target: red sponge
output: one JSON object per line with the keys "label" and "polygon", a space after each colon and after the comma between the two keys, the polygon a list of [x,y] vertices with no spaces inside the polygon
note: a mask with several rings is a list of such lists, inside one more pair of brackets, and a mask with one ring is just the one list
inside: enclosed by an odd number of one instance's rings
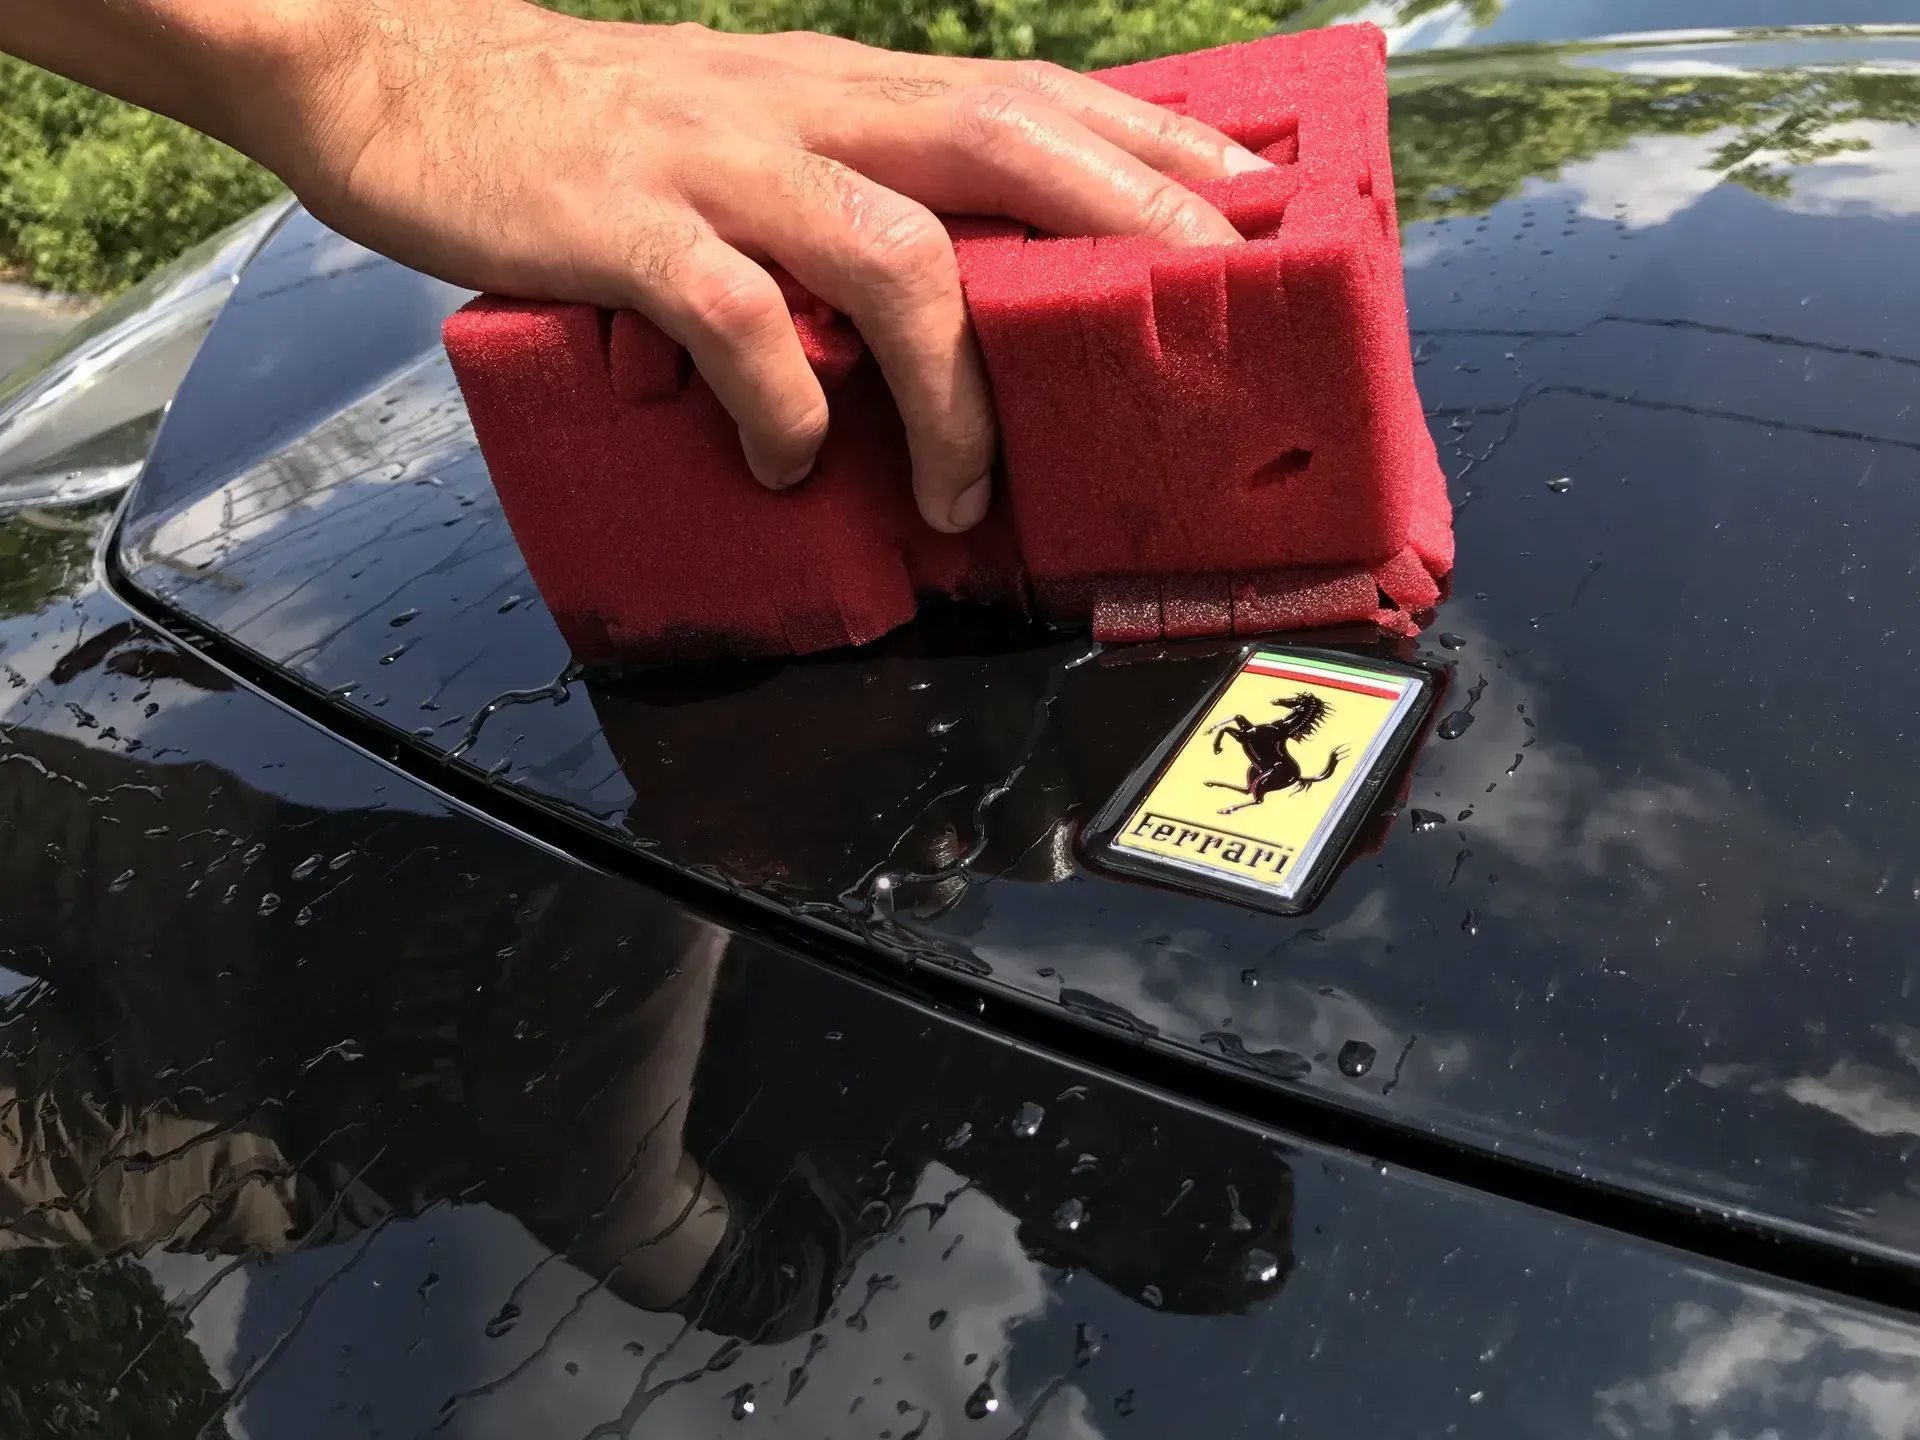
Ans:
{"label": "red sponge", "polygon": [[444,338],[496,486],[535,583],[579,659],[588,662],[727,654],[802,653],[871,640],[911,618],[921,598],[944,595],[1018,606],[1114,640],[1237,634],[1368,620],[1410,634],[1453,563],[1450,507],[1413,381],[1387,141],[1383,38],[1365,24],[1273,39],[1106,71],[1107,84],[1206,121],[1276,162],[1276,168],[1195,187],[1248,237],[1241,246],[1189,250],[1140,240],[1037,237],[1010,223],[959,219],[949,223],[1001,423],[1004,474],[987,521],[964,537],[935,533],[916,514],[900,420],[852,325],[781,276],[806,351],[830,398],[831,432],[808,482],[785,495],[763,490],[747,472],[734,426],[678,346],[638,315],[481,298],[448,320]]}

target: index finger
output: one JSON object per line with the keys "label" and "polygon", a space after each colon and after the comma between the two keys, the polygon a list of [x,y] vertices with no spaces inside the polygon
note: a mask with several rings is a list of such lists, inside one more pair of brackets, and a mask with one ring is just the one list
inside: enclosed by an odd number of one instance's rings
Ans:
{"label": "index finger", "polygon": [[1050,62],[888,55],[883,65],[870,65],[856,84],[881,98],[900,103],[950,100],[955,91],[989,86],[1029,94],[1077,120],[1092,132],[1155,169],[1182,180],[1219,179],[1273,167],[1271,162],[1210,126]]}
{"label": "index finger", "polygon": [[944,213],[1007,216],[1056,235],[1137,235],[1180,245],[1231,244],[1243,238],[1218,210],[1183,186],[1032,92],[1000,86],[969,86],[928,104],[906,103],[883,124],[869,111],[848,117],[818,147],[884,185]]}
{"label": "index finger", "polygon": [[1028,91],[1077,119],[1089,129],[1156,169],[1181,179],[1217,179],[1273,167],[1272,163],[1210,126],[1162,106],[1141,100],[1085,75],[1046,61],[967,60],[959,62],[976,71],[978,83],[1000,84]]}

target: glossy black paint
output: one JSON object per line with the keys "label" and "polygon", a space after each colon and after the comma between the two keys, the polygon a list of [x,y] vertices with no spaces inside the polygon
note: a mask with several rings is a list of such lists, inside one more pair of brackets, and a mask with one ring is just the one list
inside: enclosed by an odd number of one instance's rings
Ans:
{"label": "glossy black paint", "polygon": [[[46,1128],[38,1152],[57,1174],[101,1177],[74,1210],[0,1215],[0,1331],[37,1372],[13,1388],[27,1432],[403,1437],[823,1435],[856,1437],[1338,1434],[1537,1436],[1750,1430],[1886,1437],[1920,1397],[1920,1329],[1906,1319],[1825,1298],[1225,1117],[1003,1038],[958,1013],[741,933],[716,957],[706,925],[643,886],[537,846],[265,698],[93,586],[81,551],[0,620],[0,854],[10,881],[0,911],[10,994],[0,1021],[0,1086],[28,1085],[22,1116],[93,1114],[104,1126],[191,1125],[199,1137],[161,1153]],[[682,1152],[716,1175],[745,1225],[757,1285],[714,1287],[701,1323],[629,1301],[544,1245],[643,1259],[673,1231],[633,1227],[668,1156]],[[67,1223],[106,1227],[222,1145],[263,1146],[267,1179],[298,1180],[295,1226],[254,1255],[214,1254],[188,1206],[170,1246],[128,1233],[124,1252],[19,1244]],[[253,1180],[222,1173],[175,1194],[220,1215]],[[171,1417],[137,1431],[129,1413]]]}
{"label": "glossy black paint", "polygon": [[[1403,209],[1441,214],[1404,235],[1420,383],[1457,499],[1461,553],[1453,594],[1419,654],[1454,668],[1458,738],[1430,742],[1412,774],[1411,802],[1448,820],[1419,834],[1404,817],[1297,923],[1088,873],[1073,858],[1072,831],[1220,672],[1217,646],[1093,654],[1081,639],[948,614],[867,651],[785,666],[732,666],[575,680],[499,515],[432,332],[446,291],[382,300],[382,325],[404,312],[415,362],[389,375],[400,338],[347,387],[348,353],[318,347],[287,360],[296,398],[322,373],[346,406],[255,464],[227,464],[197,431],[170,425],[126,523],[125,566],[145,594],[516,800],[865,944],[1162,1050],[1558,1171],[1827,1238],[1907,1263],[1920,1256],[1918,1031],[1909,1025],[1920,914],[1908,616],[1914,596],[1914,296],[1913,39],[1883,36],[1418,63],[1395,79]],[[179,406],[287,414],[271,373],[256,385],[215,360],[203,363]],[[312,306],[250,276],[231,323],[296,334]],[[1550,152],[1532,126],[1568,96],[1589,108],[1593,139]],[[305,219],[284,231],[260,275],[322,244]],[[1450,176],[1420,136],[1461,137]]]}

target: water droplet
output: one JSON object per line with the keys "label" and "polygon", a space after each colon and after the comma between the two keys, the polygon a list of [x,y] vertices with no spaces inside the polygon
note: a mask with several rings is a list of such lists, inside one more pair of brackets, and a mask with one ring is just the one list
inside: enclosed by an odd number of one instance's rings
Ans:
{"label": "water droplet", "polygon": [[378,663],[382,666],[390,666],[405,654],[410,647],[406,645],[401,645],[388,652],[380,658]]}
{"label": "water droplet", "polygon": [[918,693],[923,692],[931,688],[931,682],[923,679],[910,682],[907,688],[910,692]]}
{"label": "water droplet", "polygon": [[1438,637],[1439,642],[1445,649],[1455,650],[1463,648],[1467,642],[1465,637],[1451,632],[1441,632]]}
{"label": "water droplet", "polygon": [[1056,1229],[1071,1233],[1076,1232],[1087,1223],[1087,1214],[1083,1202],[1075,1198],[1070,1198],[1055,1209],[1053,1218]]}
{"label": "water droplet", "polygon": [[928,1320],[928,1327],[930,1331],[936,1331],[944,1324],[948,1317],[948,1311],[943,1309],[932,1312]]}
{"label": "water droplet", "polygon": [[1098,1355],[1105,1337],[1083,1322],[1076,1324],[1074,1344],[1074,1364],[1076,1368],[1082,1368],[1088,1364]]}
{"label": "water droplet", "polygon": [[314,874],[323,862],[323,856],[316,854],[310,856],[295,867],[291,873],[292,878],[296,880],[303,880]]}
{"label": "water droplet", "polygon": [[1565,493],[1570,490],[1573,483],[1572,478],[1563,476],[1547,480],[1546,485],[1552,493]]}
{"label": "water droplet", "polygon": [[1160,1309],[1163,1304],[1163,1296],[1159,1287],[1150,1284],[1143,1287],[1140,1294],[1141,1301],[1152,1309]]}
{"label": "water droplet", "polygon": [[1098,1163],[1097,1159],[1093,1154],[1082,1152],[1077,1158],[1069,1174],[1076,1175],[1083,1174],[1095,1169]]}
{"label": "water droplet", "polygon": [[954,729],[959,723],[959,717],[950,715],[939,715],[927,724],[927,732],[934,736],[944,736]]}
{"label": "water droplet", "polygon": [[521,1315],[520,1306],[510,1301],[503,1305],[499,1311],[485,1323],[483,1329],[486,1336],[491,1339],[498,1339],[508,1333],[514,1327]]}
{"label": "water droplet", "polygon": [[280,908],[282,901],[278,894],[268,892],[262,896],[257,909],[257,914],[262,917],[271,916]]}
{"label": "water droplet", "polygon": [[1242,1277],[1249,1282],[1257,1284],[1270,1284],[1280,1276],[1280,1264],[1276,1257],[1266,1250],[1255,1248],[1247,1252],[1242,1261]]}
{"label": "water droplet", "polygon": [[111,893],[119,893],[127,889],[134,879],[136,872],[132,869],[127,869],[114,879],[108,887]]}
{"label": "water droplet", "polygon": [[423,1302],[428,1301],[433,1290],[440,1281],[440,1276],[435,1272],[430,1271],[423,1279],[416,1292]]}
{"label": "water droplet", "polygon": [[1250,988],[1256,988],[1260,982],[1259,971],[1255,968],[1242,969],[1240,977],[1242,984]]}
{"label": "water droplet", "polygon": [[293,923],[297,927],[304,927],[310,923],[314,917],[312,906],[303,906],[296,914]]}
{"label": "water droplet", "polygon": [[1472,807],[1470,806],[1459,812],[1456,818],[1457,822],[1464,822],[1470,818],[1474,812]]}
{"label": "water droplet", "polygon": [[991,1382],[982,1382],[965,1400],[963,1408],[967,1418],[975,1420],[983,1419],[997,1412],[1001,1401],[993,1394]]}
{"label": "water droplet", "polygon": [[1468,1396],[1469,1403],[1474,1404],[1480,1403],[1484,1398],[1484,1391],[1475,1391]]}
{"label": "water droplet", "polygon": [[512,594],[505,599],[497,609],[497,613],[505,614],[510,612],[522,603],[523,596],[517,594]]}
{"label": "water droplet", "polygon": [[245,851],[242,857],[242,867],[250,867],[258,861],[265,853],[267,848],[264,842],[256,842]]}
{"label": "water droplet", "polygon": [[1026,1102],[1020,1107],[1012,1121],[1011,1128],[1016,1135],[1025,1138],[1030,1138],[1037,1134],[1044,1120],[1045,1114],[1044,1108],[1033,1102]]}
{"label": "water droplet", "polygon": [[1449,714],[1442,720],[1437,728],[1437,733],[1441,739],[1450,740],[1457,739],[1471,727],[1474,721],[1474,715],[1470,709],[1460,709]]}
{"label": "water droplet", "polygon": [[1114,1398],[1115,1411],[1122,1416],[1130,1416],[1136,1408],[1135,1391],[1130,1388]]}
{"label": "water droplet", "polygon": [[1233,1232],[1244,1233],[1252,1230],[1252,1223],[1241,1210],[1239,1193],[1235,1185],[1226,1186],[1230,1207],[1229,1227]]}
{"label": "water droplet", "polygon": [[1412,831],[1416,834],[1427,834],[1445,824],[1444,815],[1433,811],[1416,808],[1410,811],[1409,818]]}
{"label": "water droplet", "polygon": [[328,870],[337,872],[351,861],[352,852],[348,851],[335,856],[328,863]]}
{"label": "water droplet", "polygon": [[622,1347],[624,1352],[633,1356],[640,1356],[646,1351],[643,1343],[636,1341],[628,1341]]}
{"label": "water droplet", "polygon": [[1480,923],[1479,917],[1476,911],[1469,909],[1463,917],[1460,928],[1463,933],[1469,936],[1475,936],[1479,933]]}
{"label": "water droplet", "polygon": [[405,626],[418,617],[419,613],[418,608],[409,608],[392,617],[389,622],[390,628],[399,628]]}
{"label": "water droplet", "polygon": [[1230,1031],[1208,1031],[1200,1037],[1202,1042],[1230,1058],[1284,1079],[1300,1079],[1311,1073],[1312,1066],[1304,1057],[1294,1052],[1279,1048],[1264,1050],[1249,1047],[1240,1036]]}
{"label": "water droplet", "polygon": [[1373,1046],[1362,1041],[1350,1039],[1341,1046],[1337,1056],[1337,1066],[1343,1074],[1355,1078],[1366,1075],[1373,1066],[1377,1052]]}
{"label": "water droplet", "polygon": [[729,1393],[728,1397],[731,1401],[731,1414],[733,1419],[737,1421],[744,1419],[755,1413],[755,1389],[752,1384],[744,1385]]}
{"label": "water droplet", "polygon": [[943,1144],[943,1149],[950,1151],[961,1149],[969,1143],[972,1133],[972,1128],[970,1122],[962,1122]]}
{"label": "water droplet", "polygon": [[571,1361],[567,1361],[563,1367],[564,1371],[570,1376],[577,1376],[580,1368],[577,1362]]}

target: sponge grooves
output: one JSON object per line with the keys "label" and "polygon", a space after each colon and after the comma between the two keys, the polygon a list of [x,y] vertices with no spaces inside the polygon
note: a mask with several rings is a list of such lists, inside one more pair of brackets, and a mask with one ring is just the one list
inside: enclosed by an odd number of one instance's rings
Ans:
{"label": "sponge grooves", "polygon": [[494,481],[535,583],[580,659],[589,663],[696,655],[804,653],[871,640],[911,618],[921,600],[941,595],[1009,605],[1120,640],[1269,631],[1366,621],[1411,634],[1453,563],[1450,506],[1413,382],[1388,146],[1383,36],[1358,24],[1103,71],[1106,83],[1204,120],[1272,159],[1274,168],[1196,186],[1248,238],[1237,246],[1181,250],[1135,238],[1047,238],[1005,221],[949,222],[1001,424],[1003,471],[988,521],[963,538],[933,533],[913,510],[906,446],[890,397],[852,324],[780,275],[806,353],[830,397],[832,428],[809,481],[784,495],[762,490],[745,470],[735,428],[682,349],[641,316],[483,297],[447,321],[446,342]]}

